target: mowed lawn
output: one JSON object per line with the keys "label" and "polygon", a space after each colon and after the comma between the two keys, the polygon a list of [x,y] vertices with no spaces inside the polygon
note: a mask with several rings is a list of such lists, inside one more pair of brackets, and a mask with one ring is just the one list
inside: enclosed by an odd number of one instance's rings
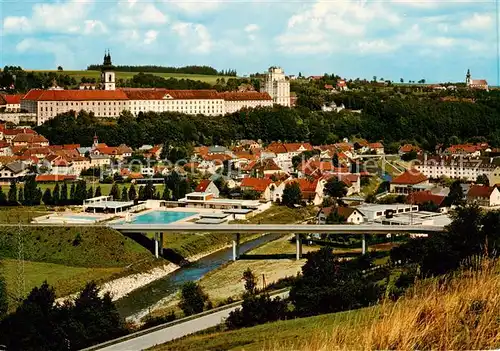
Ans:
{"label": "mowed lawn", "polygon": [[[299,340],[303,343],[317,339],[319,335],[328,334],[333,328],[341,326],[343,328],[366,325],[379,315],[377,307],[337,313],[277,322],[260,325],[255,327],[225,332],[206,332],[185,337],[166,344],[156,346],[148,350],[161,351],[201,351],[236,350],[254,351],[259,350],[297,350],[297,341]],[[315,345],[311,345],[307,350],[316,350]],[[331,345],[334,350],[335,345]]]}
{"label": "mowed lawn", "polygon": [[[168,78],[183,79],[197,80],[211,84],[215,84],[217,79],[223,78],[226,80],[233,77],[228,77],[212,75],[182,74],[184,73],[163,73],[143,72],[145,73],[154,75],[162,77],[168,79]],[[35,70],[35,72],[50,72],[62,74],[74,77],[79,83],[82,77],[99,79],[101,72],[99,71],[89,71],[85,70],[75,71],[68,71],[46,70]],[[130,79],[134,76],[140,72],[126,72],[116,71],[116,79]],[[32,71],[31,69],[26,71]]]}
{"label": "mowed lawn", "polygon": [[53,286],[57,297],[65,296],[80,290],[84,287],[86,283],[93,280],[97,282],[104,281],[121,272],[123,268],[118,267],[108,268],[95,268],[75,267],[57,264],[41,262],[25,261],[22,265],[18,260],[10,259],[0,261],[2,272],[7,284],[7,291],[11,299],[17,297],[19,284],[18,275],[19,272],[24,272],[24,295],[27,295],[32,288],[40,285],[46,280],[49,285]]}

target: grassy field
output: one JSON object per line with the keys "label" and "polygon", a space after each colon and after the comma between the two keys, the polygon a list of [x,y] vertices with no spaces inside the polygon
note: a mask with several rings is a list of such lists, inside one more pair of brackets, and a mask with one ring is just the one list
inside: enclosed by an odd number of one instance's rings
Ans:
{"label": "grassy field", "polygon": [[314,206],[303,207],[297,209],[291,208],[284,206],[273,205],[270,209],[266,211],[256,215],[248,220],[242,221],[236,221],[239,223],[264,224],[279,224],[296,223],[300,223],[317,215],[318,211]]}
{"label": "grassy field", "polygon": [[[218,76],[206,75],[186,74],[178,73],[153,73],[143,72],[146,73],[151,74],[165,78],[186,79],[197,80],[208,83],[215,84],[218,78],[223,78],[226,80],[231,77]],[[75,78],[78,83],[82,77],[99,79],[101,72],[99,71],[89,71],[85,70],[75,71],[67,71],[45,70],[36,70],[36,72],[50,72],[68,75]],[[130,79],[140,72],[124,72],[116,71],[116,80],[121,79]]]}
{"label": "grassy field", "polygon": [[110,268],[97,268],[75,267],[50,263],[27,261],[20,265],[17,260],[9,259],[1,260],[2,272],[7,284],[7,290],[10,297],[17,297],[18,287],[18,272],[21,266],[24,270],[25,294],[29,292],[34,286],[39,286],[46,280],[50,285],[54,287],[57,296],[65,296],[69,294],[82,289],[86,283],[93,280],[97,282],[109,279],[114,275],[119,274],[123,269],[118,267]]}
{"label": "grassy field", "polygon": [[[150,350],[161,351],[197,351],[242,350],[248,351],[259,350],[271,350],[282,347],[287,350],[296,350],[292,347],[285,347],[288,345],[293,345],[298,340],[306,339],[311,335],[318,332],[322,332],[326,333],[334,327],[353,325],[366,325],[373,318],[377,315],[377,310],[372,308],[359,310],[292,320],[276,322],[229,332],[218,332],[193,335],[162,345],[151,348]],[[323,349],[324,350],[331,349],[332,345]]]}
{"label": "grassy field", "polygon": [[[18,238],[22,237],[24,262],[25,295],[34,287],[46,280],[55,287],[57,296],[62,296],[79,291],[89,281],[93,280],[100,282],[137,272],[151,267],[158,263],[153,258],[150,252],[132,240],[113,230],[106,228],[86,228],[56,227],[52,228],[36,227],[27,229],[9,228],[0,228],[0,262],[11,298],[9,305],[13,309],[17,303],[12,298],[17,295],[18,287],[17,279],[19,266],[17,261],[19,244]],[[0,214],[10,212],[3,210]]]}
{"label": "grassy field", "polygon": [[36,227],[27,229],[18,229],[4,228],[0,229],[0,257],[17,259],[17,234],[22,235],[24,250],[24,256],[26,260],[31,261],[60,264],[69,266],[86,267],[123,267],[135,262],[146,259],[151,256],[150,252],[132,240],[109,228],[59,227]]}
{"label": "grassy field", "polygon": [[49,213],[49,212],[45,206],[22,207],[21,206],[17,207],[0,207],[0,223],[7,223],[11,224],[24,223],[31,223],[32,219],[36,217],[45,215]]}
{"label": "grassy field", "polygon": [[417,349],[498,349],[500,342],[500,300],[497,295],[500,287],[499,263],[492,261],[484,261],[481,270],[475,271],[469,270],[443,278],[418,281],[398,302],[385,301],[374,307],[345,312],[271,323],[230,332],[218,331],[199,333],[151,349],[156,351],[177,350],[279,350],[362,350],[385,349],[406,350]]}

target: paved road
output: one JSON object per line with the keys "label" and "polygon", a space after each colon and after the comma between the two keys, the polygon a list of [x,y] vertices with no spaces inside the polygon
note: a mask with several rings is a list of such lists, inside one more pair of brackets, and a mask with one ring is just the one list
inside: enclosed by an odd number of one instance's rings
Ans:
{"label": "paved road", "polygon": [[[239,305],[227,308],[208,315],[201,316],[201,317],[148,333],[122,342],[96,349],[100,351],[137,351],[146,349],[154,346],[160,344],[200,331],[213,327],[221,323],[223,319],[228,317],[230,312],[241,306]],[[279,296],[283,298],[288,297],[288,292],[284,292],[273,296]]]}

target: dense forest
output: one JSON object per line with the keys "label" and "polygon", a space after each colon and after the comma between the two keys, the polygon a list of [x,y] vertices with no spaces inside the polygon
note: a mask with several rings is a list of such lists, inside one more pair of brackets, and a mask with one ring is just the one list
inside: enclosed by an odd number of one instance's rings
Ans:
{"label": "dense forest", "polygon": [[339,112],[329,112],[313,111],[304,107],[292,109],[279,106],[244,110],[224,116],[192,116],[174,112],[154,113],[142,113],[136,118],[126,111],[121,117],[112,123],[101,123],[99,119],[84,112],[63,114],[38,127],[37,131],[48,138],[53,144],[78,143],[85,145],[91,145],[93,136],[96,132],[101,141],[113,145],[124,143],[136,147],[145,143],[152,144],[166,143],[170,145],[183,144],[228,144],[239,139],[260,139],[265,142],[278,141],[308,141],[316,145],[336,142],[345,137],[360,137],[372,141],[383,141],[386,146],[394,148],[401,142],[414,142],[429,150],[434,150],[437,144],[448,144],[452,141],[462,141],[487,140],[494,146],[500,146],[500,100],[492,96],[490,99],[478,100],[474,103],[463,101],[443,101],[436,99],[410,98],[393,97],[385,101],[371,97],[364,98],[360,103],[363,112],[357,113],[346,110]]}
{"label": "dense forest", "polygon": [[[160,66],[150,65],[134,66],[126,65],[120,65],[116,66],[113,66],[115,71],[120,72],[139,72],[162,73],[171,73],[188,74],[209,75],[236,76],[237,74],[236,70],[231,69],[218,71],[214,68],[209,66],[197,66],[171,67]],[[102,65],[98,64],[92,64],[87,67],[87,70],[100,70]]]}

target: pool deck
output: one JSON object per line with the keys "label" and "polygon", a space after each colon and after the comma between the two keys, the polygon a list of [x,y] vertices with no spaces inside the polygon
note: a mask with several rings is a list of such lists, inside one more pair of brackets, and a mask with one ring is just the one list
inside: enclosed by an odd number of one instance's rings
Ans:
{"label": "pool deck", "polygon": [[[67,211],[63,212],[55,212],[48,215],[41,216],[33,219],[33,224],[95,224],[117,216],[116,214],[106,214]],[[180,207],[170,208],[160,207],[158,208],[152,208],[136,213],[130,213],[130,217],[132,221],[136,217],[144,215],[153,212],[177,212],[194,213],[193,215],[165,224],[191,224],[195,220],[199,219],[201,214],[223,214],[223,210],[219,209],[196,208],[186,207]],[[126,213],[120,213],[117,219],[108,222],[109,225],[124,224],[126,217]]]}

